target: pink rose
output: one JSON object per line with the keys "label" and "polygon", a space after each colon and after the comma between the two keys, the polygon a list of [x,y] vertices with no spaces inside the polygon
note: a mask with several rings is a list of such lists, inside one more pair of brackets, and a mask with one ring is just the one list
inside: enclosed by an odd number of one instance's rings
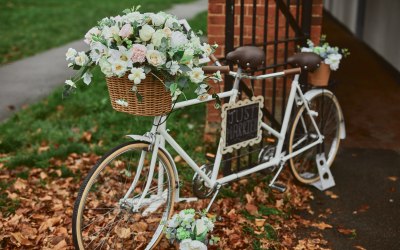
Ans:
{"label": "pink rose", "polygon": [[123,37],[121,38],[126,38],[130,36],[131,34],[132,36],[133,30],[133,29],[131,25],[129,24],[125,24],[121,29],[119,32],[119,36]]}
{"label": "pink rose", "polygon": [[134,63],[138,62],[141,63],[145,62],[146,55],[147,49],[144,45],[138,44],[134,44],[132,47],[133,54],[132,58],[132,62]]}

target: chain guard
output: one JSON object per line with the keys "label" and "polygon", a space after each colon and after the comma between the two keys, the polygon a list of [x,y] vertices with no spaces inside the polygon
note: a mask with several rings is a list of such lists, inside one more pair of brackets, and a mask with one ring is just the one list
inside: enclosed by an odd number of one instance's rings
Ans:
{"label": "chain guard", "polygon": [[[210,188],[205,185],[205,182],[198,173],[195,173],[193,177],[192,184],[193,191],[194,195],[200,199],[204,199],[208,198],[214,193],[215,189],[216,188]],[[212,171],[210,167],[206,165],[203,165],[203,166],[199,168],[209,177],[211,178],[211,175]]]}

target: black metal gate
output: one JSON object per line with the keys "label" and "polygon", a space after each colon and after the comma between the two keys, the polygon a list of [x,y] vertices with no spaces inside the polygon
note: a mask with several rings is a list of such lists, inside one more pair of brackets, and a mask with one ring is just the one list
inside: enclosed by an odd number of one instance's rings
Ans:
{"label": "black metal gate", "polygon": [[[267,52],[266,59],[263,66],[253,73],[258,74],[277,71],[287,67],[287,58],[297,45],[302,45],[310,37],[312,13],[312,0],[267,0],[263,3],[259,0],[226,0],[225,54],[226,54],[238,47],[248,45],[258,46]],[[287,79],[280,80],[274,79],[270,82],[263,81],[257,83],[259,90],[264,97],[268,99],[269,106],[263,108],[264,120],[271,124],[274,129],[280,129],[286,104],[287,94]],[[251,152],[258,151],[250,148],[246,153],[240,150],[230,155],[225,155],[225,162],[223,171],[225,175],[245,169],[253,166],[257,157]],[[253,94],[255,86],[254,80],[247,83],[243,82],[240,83],[240,92],[250,98]],[[233,83],[233,77],[226,77],[225,84],[225,90],[231,90]],[[260,23],[260,15],[264,17],[261,20],[264,23]],[[243,154],[247,159],[243,161]],[[251,32],[248,30],[251,26]],[[267,30],[272,27],[273,30]]]}

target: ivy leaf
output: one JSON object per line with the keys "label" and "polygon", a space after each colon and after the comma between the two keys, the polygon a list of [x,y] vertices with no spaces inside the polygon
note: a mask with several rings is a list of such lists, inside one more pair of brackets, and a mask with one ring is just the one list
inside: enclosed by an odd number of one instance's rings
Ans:
{"label": "ivy leaf", "polygon": [[180,69],[183,70],[181,71],[185,73],[191,71],[190,67],[189,67],[186,65],[180,64]]}
{"label": "ivy leaf", "polygon": [[144,73],[147,74],[151,72],[151,68],[148,66],[144,66],[143,69],[144,69]]}
{"label": "ivy leaf", "polygon": [[137,91],[135,92],[136,96],[136,97],[141,104],[143,100],[142,94],[141,96],[140,93]]}
{"label": "ivy leaf", "polygon": [[187,87],[188,83],[188,79],[184,77],[178,79],[178,83],[181,88],[182,89]]}

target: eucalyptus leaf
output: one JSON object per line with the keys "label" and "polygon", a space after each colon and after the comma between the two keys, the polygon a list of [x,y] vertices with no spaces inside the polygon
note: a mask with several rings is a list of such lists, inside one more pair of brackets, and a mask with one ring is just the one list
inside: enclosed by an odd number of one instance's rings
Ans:
{"label": "eucalyptus leaf", "polygon": [[183,72],[185,73],[191,71],[191,68],[186,65],[180,64],[180,66],[179,64],[180,68],[182,71]]}

